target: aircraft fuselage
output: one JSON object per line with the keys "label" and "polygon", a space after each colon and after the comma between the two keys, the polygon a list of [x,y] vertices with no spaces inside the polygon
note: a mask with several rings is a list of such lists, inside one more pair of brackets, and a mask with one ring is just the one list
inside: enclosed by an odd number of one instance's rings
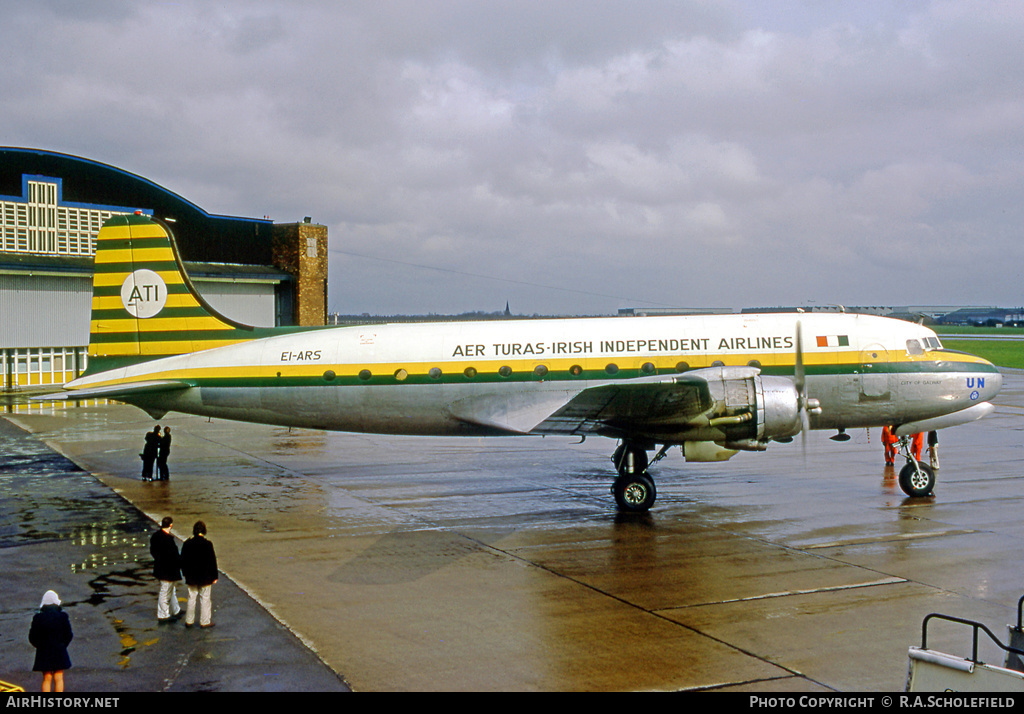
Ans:
{"label": "aircraft fuselage", "polygon": [[[186,381],[192,388],[132,398],[128,401],[153,412],[171,411],[256,422],[345,431],[435,435],[542,433],[602,433],[588,424],[527,429],[529,410],[564,401],[588,388],[638,379],[656,380],[718,366],[755,368],[762,375],[794,375],[797,320],[803,325],[803,353],[808,393],[822,408],[810,417],[811,429],[881,426],[932,418],[985,402],[997,393],[1002,380],[996,368],[981,358],[941,349],[933,330],[903,321],[857,314],[760,314],[673,317],[552,319],[347,326],[292,333],[151,361],[90,376],[68,385],[69,390],[149,380]],[[688,427],[635,435],[676,443],[705,436]]]}

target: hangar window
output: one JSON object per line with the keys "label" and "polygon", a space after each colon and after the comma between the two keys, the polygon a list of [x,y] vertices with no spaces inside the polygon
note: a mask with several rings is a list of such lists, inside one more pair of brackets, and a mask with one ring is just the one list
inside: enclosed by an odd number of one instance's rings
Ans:
{"label": "hangar window", "polygon": [[501,366],[498,371],[499,375],[503,377],[509,377],[512,373],[511,367],[507,366]]}
{"label": "hangar window", "polygon": [[907,347],[907,352],[911,355],[920,355],[924,353],[924,350],[920,342],[916,339],[908,339],[906,343]]}
{"label": "hangar window", "polygon": [[395,371],[394,376],[397,381],[404,381],[408,376],[408,372],[403,367]]}
{"label": "hangar window", "polygon": [[442,375],[442,370],[436,367],[432,367],[428,372],[429,377],[435,380],[439,379]]}

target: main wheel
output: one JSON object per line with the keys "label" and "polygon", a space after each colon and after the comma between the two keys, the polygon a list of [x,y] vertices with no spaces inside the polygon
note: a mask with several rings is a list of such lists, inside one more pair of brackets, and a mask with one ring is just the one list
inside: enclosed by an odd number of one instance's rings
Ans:
{"label": "main wheel", "polygon": [[616,479],[612,489],[617,503],[620,510],[628,512],[645,512],[652,507],[656,499],[656,490],[653,480],[645,474],[625,474]]}
{"label": "main wheel", "polygon": [[935,484],[935,477],[933,469],[925,463],[918,462],[916,466],[913,462],[908,461],[899,474],[898,480],[900,487],[909,497],[923,497],[931,495]]}

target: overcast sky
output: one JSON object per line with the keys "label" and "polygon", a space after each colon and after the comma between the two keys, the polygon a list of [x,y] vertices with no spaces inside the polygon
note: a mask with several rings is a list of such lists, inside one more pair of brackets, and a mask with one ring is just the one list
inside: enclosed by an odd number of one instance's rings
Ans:
{"label": "overcast sky", "polygon": [[602,314],[624,307],[727,307],[790,305],[1024,304],[1024,3],[683,0],[447,0],[146,2],[0,1],[0,143],[66,152],[107,163],[153,180],[211,212],[293,222],[307,216],[330,227],[330,309],[347,313],[443,313],[510,308],[520,314]]}

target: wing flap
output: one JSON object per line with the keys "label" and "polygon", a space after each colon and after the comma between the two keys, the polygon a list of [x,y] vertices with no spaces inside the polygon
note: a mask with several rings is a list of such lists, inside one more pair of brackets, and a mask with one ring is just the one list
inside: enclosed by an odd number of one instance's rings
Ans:
{"label": "wing flap", "polygon": [[449,412],[457,419],[473,424],[493,428],[512,434],[528,434],[553,413],[566,404],[579,390],[556,390],[547,392],[518,392],[506,394],[493,394],[466,398],[449,405]]}

